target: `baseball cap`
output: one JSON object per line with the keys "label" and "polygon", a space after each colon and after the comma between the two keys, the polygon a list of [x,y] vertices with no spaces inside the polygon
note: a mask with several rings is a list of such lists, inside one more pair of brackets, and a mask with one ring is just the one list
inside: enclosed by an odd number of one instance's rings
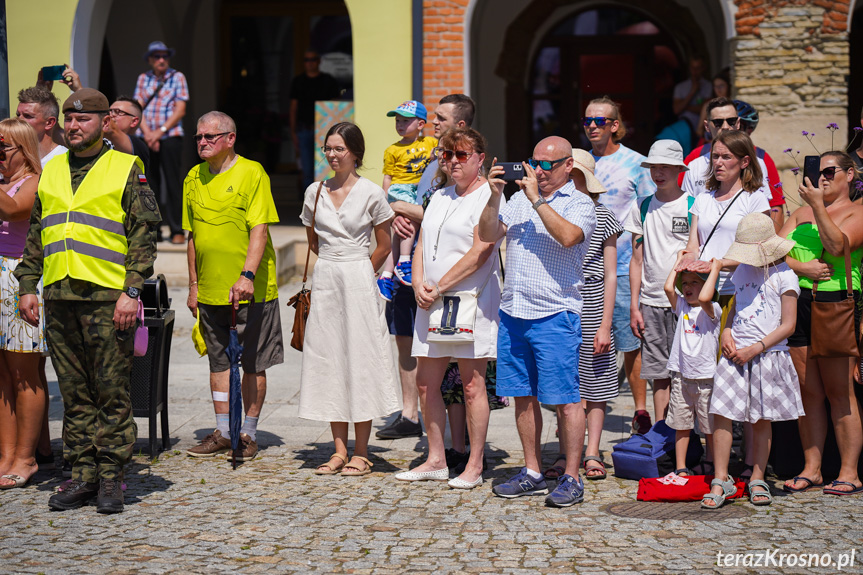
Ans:
{"label": "baseball cap", "polygon": [[413,100],[409,100],[404,102],[395,109],[387,113],[387,117],[392,117],[397,115],[405,117],[414,117],[427,121],[427,111],[425,106],[420,102]]}

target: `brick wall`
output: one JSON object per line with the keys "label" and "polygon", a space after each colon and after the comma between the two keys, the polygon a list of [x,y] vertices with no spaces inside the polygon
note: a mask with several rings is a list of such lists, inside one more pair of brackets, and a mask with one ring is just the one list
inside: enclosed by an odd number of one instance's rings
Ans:
{"label": "brick wall", "polygon": [[442,97],[451,93],[462,93],[464,89],[464,70],[466,64],[464,60],[464,21],[468,0],[424,0],[423,33],[423,102],[431,112]]}

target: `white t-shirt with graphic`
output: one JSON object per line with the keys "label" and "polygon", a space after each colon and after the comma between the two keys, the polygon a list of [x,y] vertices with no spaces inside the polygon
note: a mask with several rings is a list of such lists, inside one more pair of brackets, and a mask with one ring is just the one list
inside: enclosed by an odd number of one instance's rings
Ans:
{"label": "white t-shirt with graphic", "polygon": [[675,310],[678,320],[667,366],[667,370],[678,372],[686,379],[713,379],[718,351],[721,322],[721,308],[717,302],[712,303],[714,315],[713,319],[699,306],[690,306],[681,295],[677,300]]}
{"label": "white t-shirt with graphic", "polygon": [[[800,290],[797,275],[783,262],[775,266],[769,266],[768,278],[765,282],[765,269],[743,264],[739,265],[731,277],[735,290],[735,314],[732,326],[732,333],[736,347],[741,348],[754,344],[779,327],[781,320],[781,294],[792,291],[799,296]],[[769,349],[777,351],[787,350],[787,338]]]}
{"label": "white t-shirt with graphic", "polygon": [[[661,202],[654,196],[640,200],[633,206],[624,223],[624,229],[634,235],[643,235],[643,258],[640,302],[645,305],[668,308],[670,305],[664,291],[664,284],[676,260],[677,253],[686,247],[689,236],[688,194],[684,194],[679,198],[669,202]],[[649,201],[643,224],[641,220],[642,203]]]}
{"label": "white t-shirt with graphic", "polygon": [[[721,202],[715,200],[715,192],[708,192],[698,195],[690,212],[697,217],[697,227],[699,246],[704,246],[698,259],[709,262],[712,258],[723,258],[734,241],[738,225],[742,218],[750,213],[761,212],[766,212],[770,209],[767,196],[758,191],[751,193],[742,190],[735,202],[734,196]],[[719,294],[724,295],[734,294],[734,286],[730,279],[730,273],[726,271],[721,271],[719,279]],[[705,246],[706,241],[717,221],[719,221],[716,231]],[[720,217],[727,208],[728,212],[720,221]]]}
{"label": "white t-shirt with graphic", "polygon": [[[600,195],[600,203],[609,208],[619,222],[624,222],[638,198],[642,198],[655,193],[656,187],[650,176],[649,170],[640,166],[646,158],[637,152],[621,144],[616,152],[607,156],[596,156],[591,152],[596,163],[595,175],[607,192]],[[627,276],[632,255],[631,234],[627,232],[620,235],[617,241],[617,276]]]}

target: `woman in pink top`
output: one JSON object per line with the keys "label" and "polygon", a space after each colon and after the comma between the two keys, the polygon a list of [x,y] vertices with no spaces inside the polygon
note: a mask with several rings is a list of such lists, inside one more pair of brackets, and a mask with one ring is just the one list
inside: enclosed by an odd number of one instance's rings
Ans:
{"label": "woman in pink top", "polygon": [[36,446],[39,439],[47,400],[47,391],[40,379],[38,369],[41,352],[45,351],[42,326],[33,327],[22,320],[18,312],[18,284],[12,272],[21,260],[29,224],[29,219],[36,194],[41,167],[35,131],[23,120],[8,119],[0,121],[0,173],[4,177],[0,187],[0,306],[0,490],[24,486],[38,469],[35,459]]}

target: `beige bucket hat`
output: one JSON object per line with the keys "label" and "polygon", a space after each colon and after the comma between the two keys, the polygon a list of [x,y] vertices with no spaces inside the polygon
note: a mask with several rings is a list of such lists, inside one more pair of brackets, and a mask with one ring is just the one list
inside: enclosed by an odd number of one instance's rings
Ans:
{"label": "beige bucket hat", "polygon": [[574,149],[572,154],[574,162],[573,169],[571,175],[577,170],[583,174],[586,182],[588,192],[597,194],[606,193],[606,190],[594,174],[595,168],[595,161],[592,155],[584,149]]}
{"label": "beige bucket hat", "polygon": [[773,221],[765,214],[757,212],[749,214],[742,218],[736,231],[735,240],[725,255],[725,258],[756,267],[763,267],[787,255],[794,246],[796,242],[782,238],[776,234]]}

